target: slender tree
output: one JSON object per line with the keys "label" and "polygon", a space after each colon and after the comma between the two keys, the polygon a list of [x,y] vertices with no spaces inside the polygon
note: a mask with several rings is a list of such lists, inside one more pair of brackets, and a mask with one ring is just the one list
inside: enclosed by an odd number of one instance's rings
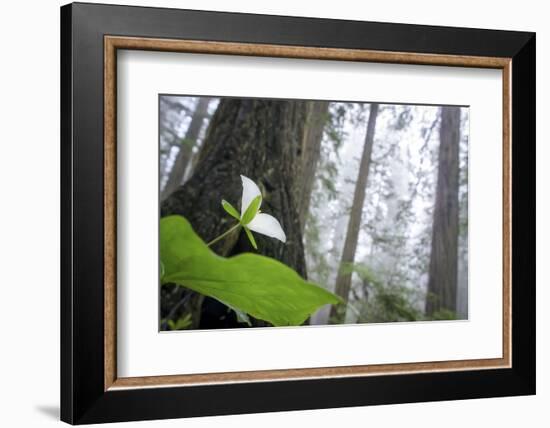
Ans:
{"label": "slender tree", "polygon": [[434,212],[428,286],[428,296],[426,300],[426,315],[431,316],[436,312],[442,310],[456,311],[457,293],[458,234],[458,223],[459,211],[458,207],[459,175],[460,111],[459,107],[442,107],[441,114],[439,155],[437,181]]}
{"label": "slender tree", "polygon": [[160,170],[163,176],[167,176],[166,166],[166,162],[173,146],[178,145],[181,139],[177,131],[181,124],[186,118],[191,116],[193,109],[183,97],[171,96],[162,96],[159,100],[160,116],[159,125],[160,147]]}
{"label": "slender tree", "polygon": [[[296,270],[302,277],[306,275],[302,237],[295,192],[300,148],[303,140],[308,107],[307,102],[297,101],[254,99],[228,99],[222,99],[211,120],[197,160],[195,171],[188,181],[168,196],[161,206],[161,215],[179,214],[187,218],[198,235],[207,242],[229,229],[236,222],[225,213],[221,205],[222,198],[228,200],[239,208],[242,190],[240,175],[246,175],[258,184],[264,197],[261,209],[275,216],[280,222],[287,237],[286,243],[259,235],[255,235],[260,254],[275,258]],[[236,321],[229,316],[226,307],[221,308],[219,303],[210,301],[208,305],[189,298],[194,325],[203,328],[236,326]],[[212,246],[213,250],[221,255],[228,256],[246,251],[254,251],[243,233],[235,232]]]}
{"label": "slender tree", "polygon": [[195,145],[199,137],[202,128],[208,113],[208,108],[211,98],[205,97],[199,97],[196,107],[193,113],[191,121],[184,137],[180,143],[180,147],[167,181],[162,192],[161,199],[165,199],[169,195],[181,184],[190,160]]}
{"label": "slender tree", "polygon": [[[370,104],[369,116],[362,155],[359,168],[358,177],[356,182],[354,196],[349,219],[344,246],[337,276],[336,282],[335,293],[347,303],[351,285],[351,278],[352,274],[348,271],[347,267],[354,262],[357,246],[365,197],[368,176],[374,139],[376,123],[379,107],[377,103]],[[331,310],[331,317],[343,322],[345,314],[342,314],[338,307],[333,306]]]}

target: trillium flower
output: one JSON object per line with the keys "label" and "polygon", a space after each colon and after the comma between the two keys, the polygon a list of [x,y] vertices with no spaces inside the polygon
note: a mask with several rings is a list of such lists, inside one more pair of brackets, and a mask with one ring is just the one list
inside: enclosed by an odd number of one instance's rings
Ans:
{"label": "trillium flower", "polygon": [[222,200],[222,205],[226,212],[239,221],[239,223],[245,231],[253,247],[257,249],[256,243],[251,231],[258,233],[286,242],[286,236],[278,220],[273,216],[261,212],[260,208],[262,201],[262,197],[261,192],[256,183],[246,176],[241,175],[243,190],[241,202],[241,210],[240,214],[229,202]]}

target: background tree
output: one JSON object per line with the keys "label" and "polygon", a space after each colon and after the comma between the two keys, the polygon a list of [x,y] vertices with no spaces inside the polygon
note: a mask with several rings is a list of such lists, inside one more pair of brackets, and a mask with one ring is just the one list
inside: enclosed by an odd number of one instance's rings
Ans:
{"label": "background tree", "polygon": [[159,120],[160,154],[160,169],[162,178],[161,183],[163,183],[169,168],[167,168],[168,162],[173,148],[178,146],[181,139],[181,133],[183,128],[193,112],[194,104],[194,99],[189,97],[165,96],[161,96],[159,100]]}
{"label": "background tree", "polygon": [[[369,171],[377,117],[379,106],[376,102],[370,105],[368,122],[363,152],[361,159],[358,176],[356,182],[354,196],[341,260],[337,276],[336,283],[335,293],[347,303],[351,284],[351,274],[345,267],[354,262],[362,216],[366,188]],[[343,319],[342,315],[335,305],[331,311],[331,316]]]}
{"label": "background tree", "polygon": [[307,102],[307,107],[306,122],[301,146],[298,154],[300,159],[298,163],[297,185],[296,198],[300,224],[303,232],[309,210],[311,197],[315,178],[315,174],[318,167],[321,155],[321,144],[324,130],[328,117],[329,102],[323,101]]}
{"label": "background tree", "polygon": [[197,101],[196,106],[192,114],[192,118],[186,132],[184,137],[179,141],[179,150],[177,154],[165,185],[162,192],[161,199],[163,200],[175,190],[182,182],[192,156],[193,149],[198,140],[202,128],[208,113],[208,108],[211,98],[205,97],[199,97]]}
{"label": "background tree", "polygon": [[457,296],[457,306],[456,315],[458,319],[464,319],[468,318],[468,222],[468,168],[469,114],[468,110],[464,109],[461,111],[460,148],[459,156],[460,160],[459,171],[459,226],[458,249],[458,273]]}
{"label": "background tree", "polygon": [[430,316],[437,312],[446,310],[456,312],[457,288],[458,238],[459,198],[459,154],[460,132],[460,107],[442,107],[441,114],[439,155],[436,194],[433,222],[431,253],[428,286],[428,295],[426,301],[426,315]]}

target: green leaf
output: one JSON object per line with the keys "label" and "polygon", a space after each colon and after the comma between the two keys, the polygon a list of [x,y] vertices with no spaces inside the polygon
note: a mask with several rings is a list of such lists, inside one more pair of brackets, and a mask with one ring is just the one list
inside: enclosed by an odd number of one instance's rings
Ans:
{"label": "green leaf", "polygon": [[164,265],[162,261],[160,261],[159,266],[160,274],[160,278],[161,284],[163,281],[164,274],[165,272]]}
{"label": "green leaf", "polygon": [[243,228],[253,248],[257,250],[258,248],[254,237],[250,230],[245,226],[243,226]]}
{"label": "green leaf", "polygon": [[188,314],[183,317],[175,321],[171,319],[167,322],[168,326],[170,330],[183,330],[188,328],[192,325],[192,321],[191,314]]}
{"label": "green leaf", "polygon": [[254,198],[244,213],[241,220],[241,224],[246,225],[251,222],[256,215],[260,206],[262,199],[261,195],[259,195],[255,198]]}
{"label": "green leaf", "polygon": [[312,313],[325,304],[337,304],[343,302],[340,298],[320,287],[304,280],[293,270],[277,260],[256,254],[246,253],[228,258],[218,256],[197,236],[186,219],[179,216],[169,216],[160,220],[160,256],[165,268],[164,282],[177,284],[218,300],[230,307],[277,326],[301,325]]}
{"label": "green leaf", "polygon": [[238,212],[230,203],[225,200],[222,200],[222,205],[225,211],[230,215],[239,221],[240,221],[240,216]]}

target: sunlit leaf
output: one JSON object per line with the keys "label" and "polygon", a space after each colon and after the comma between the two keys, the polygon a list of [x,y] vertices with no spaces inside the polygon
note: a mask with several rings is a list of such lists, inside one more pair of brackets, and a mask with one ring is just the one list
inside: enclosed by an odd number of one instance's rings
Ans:
{"label": "sunlit leaf", "polygon": [[197,236],[186,219],[179,216],[171,216],[160,220],[160,256],[165,268],[164,282],[177,284],[218,300],[230,307],[277,326],[301,325],[310,315],[323,305],[341,303],[341,299],[324,289],[303,279],[293,270],[277,260],[256,254],[246,253],[228,258],[218,256]]}

